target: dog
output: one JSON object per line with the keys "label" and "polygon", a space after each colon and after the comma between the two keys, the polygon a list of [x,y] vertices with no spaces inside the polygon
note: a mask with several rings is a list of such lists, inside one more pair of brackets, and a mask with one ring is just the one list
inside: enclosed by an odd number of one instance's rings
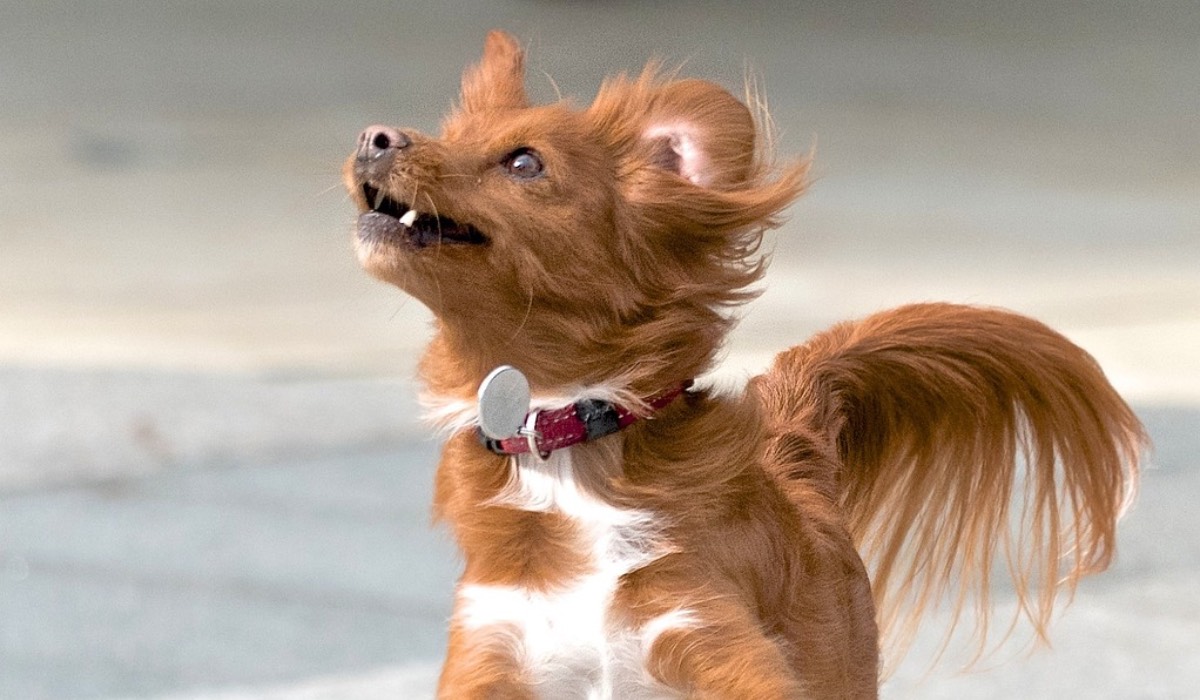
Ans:
{"label": "dog", "polygon": [[1132,495],[1144,436],[1139,422],[1088,354],[1040,322],[998,309],[934,303],[906,306],[836,326],[785,352],[738,395],[692,385],[711,366],[732,323],[731,309],[748,300],[764,271],[761,238],[806,186],[807,160],[776,166],[765,152],[759,121],[743,103],[715,83],[665,77],[655,68],[605,81],[591,106],[531,105],[524,87],[524,51],[515,39],[497,30],[487,36],[481,61],[463,74],[460,100],[436,137],[386,126],[368,127],[344,167],[344,180],[360,213],[355,237],[358,260],[370,274],[400,288],[433,311],[436,331],[419,366],[430,414],[449,434],[435,476],[435,515],[449,524],[463,556],[439,698],[874,698],[879,693],[881,633],[904,639],[924,611],[948,596],[956,611],[972,600],[985,612],[994,562],[1005,562],[1023,612],[1044,636],[1058,590],[1110,564],[1117,521]]}

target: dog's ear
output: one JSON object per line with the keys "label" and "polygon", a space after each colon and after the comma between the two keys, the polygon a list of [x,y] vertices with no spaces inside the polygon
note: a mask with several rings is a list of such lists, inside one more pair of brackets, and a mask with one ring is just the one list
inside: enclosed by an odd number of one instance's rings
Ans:
{"label": "dog's ear", "polygon": [[764,230],[780,225],[782,211],[804,190],[808,163],[803,159],[777,168],[758,139],[756,120],[750,110],[722,87],[699,80],[662,81],[653,64],[637,79],[618,77],[607,81],[586,113],[594,132],[605,140],[615,157],[619,206],[616,212],[619,231],[628,233],[617,237],[632,272],[640,278],[640,290],[671,299],[690,298],[712,308],[740,303],[754,296],[751,286],[763,273],[765,258],[757,254]]}
{"label": "dog's ear", "polygon": [[478,112],[492,110],[517,109],[529,106],[524,86],[524,52],[517,40],[501,30],[492,30],[487,36],[481,61],[467,69],[463,74],[461,92],[461,108],[467,112]]}
{"label": "dog's ear", "polygon": [[756,158],[756,124],[748,108],[720,86],[702,80],[680,80],[662,85],[653,91],[648,113],[643,124],[636,149],[648,164],[674,173],[700,187],[722,189],[736,188],[751,176]]}
{"label": "dog's ear", "polygon": [[617,158],[622,196],[643,231],[654,229],[689,235],[693,242],[744,228],[760,229],[778,224],[777,214],[804,190],[808,162],[801,160],[777,170],[770,161],[770,154],[760,147],[757,124],[751,110],[718,84],[697,80],[662,81],[653,63],[637,80],[622,76],[606,81],[587,113],[597,134],[606,139]]}

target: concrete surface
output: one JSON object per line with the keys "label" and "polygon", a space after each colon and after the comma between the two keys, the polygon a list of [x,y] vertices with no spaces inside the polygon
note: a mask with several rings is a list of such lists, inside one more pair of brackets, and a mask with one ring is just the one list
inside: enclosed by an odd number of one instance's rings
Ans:
{"label": "concrete surface", "polygon": [[721,381],[734,381],[827,323],[908,301],[937,299],[1007,305],[1046,320],[1092,351],[1149,424],[1158,447],[1114,571],[1088,582],[1055,629],[1055,649],[962,677],[943,667],[926,676],[922,656],[937,639],[929,633],[884,691],[885,698],[1192,698],[1200,684],[1200,538],[1192,505],[1200,494],[1200,11],[1196,3],[868,3],[448,1],[444,2],[0,2],[0,529],[0,698],[429,698],[457,561],[443,533],[426,523],[434,446],[417,425],[412,368],[429,320],[424,308],[361,274],[348,250],[352,215],[338,186],[338,166],[362,125],[385,121],[434,131],[487,27],[504,26],[529,41],[532,90],[547,100],[558,90],[586,102],[603,76],[659,56],[740,91],[748,67],[764,84],[784,158],[817,149],[816,183],[772,243],[775,261],[765,289],[733,337]]}
{"label": "concrete surface", "polygon": [[983,301],[1029,311],[1084,342],[1135,398],[1198,400],[1200,341],[1200,139],[1194,114],[1200,113],[1200,9],[1190,3],[1093,4],[1085,13],[1067,3],[915,4],[724,3],[435,2],[290,3],[286,12],[267,2],[44,2],[0,4],[0,196],[4,241],[0,271],[0,362],[76,365],[405,374],[424,339],[425,309],[364,277],[347,251],[352,218],[339,185],[338,167],[363,125],[381,121],[432,130],[454,97],[463,64],[475,60],[486,28],[503,25],[529,41],[531,90],[545,100],[560,91],[586,102],[603,76],[658,56],[741,91],[747,70],[759,76],[774,117],[783,158],[817,149],[816,183],[774,243],[775,266],[767,292],[733,340],[734,359],[748,366],[830,322],[916,298]]}
{"label": "concrete surface", "polygon": [[[78,485],[12,493],[0,498],[0,698],[327,698],[426,697],[436,675],[457,561],[444,531],[430,528],[427,513],[436,445],[402,440],[395,446],[317,456],[172,466],[155,474],[129,475]],[[1161,448],[1144,480],[1140,501],[1122,529],[1120,559],[1114,570],[1087,582],[1054,629],[1054,649],[1008,660],[985,672],[957,677],[945,666],[926,678],[926,665],[938,640],[935,618],[884,693],[893,698],[985,698],[1012,697],[1191,698],[1200,680],[1200,608],[1193,593],[1200,587],[1200,551],[1192,504],[1200,487],[1194,456],[1200,451],[1200,410],[1144,409],[1141,413]],[[1000,593],[999,611],[1011,612],[1011,597]]]}

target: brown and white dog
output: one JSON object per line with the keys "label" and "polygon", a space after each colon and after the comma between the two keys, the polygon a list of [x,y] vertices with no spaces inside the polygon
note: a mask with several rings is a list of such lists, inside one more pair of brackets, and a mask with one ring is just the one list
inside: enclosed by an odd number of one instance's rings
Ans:
{"label": "brown and white dog", "polygon": [[[441,698],[868,698],[877,696],[880,629],[909,631],[923,610],[948,595],[958,610],[971,598],[986,603],[994,561],[1004,561],[1022,610],[1044,634],[1058,587],[1106,567],[1114,554],[1115,524],[1133,488],[1143,429],[1088,354],[1042,324],[1005,311],[945,304],[911,305],[839,325],[782,354],[738,396],[688,386],[709,368],[731,324],[729,308],[748,299],[764,268],[757,251],[764,232],[805,186],[806,163],[769,168],[752,112],[722,88],[704,81],[663,79],[655,70],[607,81],[589,108],[530,104],[523,87],[523,51],[511,37],[497,31],[488,35],[482,61],[463,75],[460,103],[437,137],[377,125],[364,131],[344,175],[359,210],[356,253],[366,270],[422,301],[436,315],[436,332],[420,367],[434,414],[451,433],[438,468],[435,512],[449,523],[465,558],[440,685]],[[531,404],[513,384],[517,417],[508,434],[479,435],[479,386],[498,366],[515,366],[528,380]]]}

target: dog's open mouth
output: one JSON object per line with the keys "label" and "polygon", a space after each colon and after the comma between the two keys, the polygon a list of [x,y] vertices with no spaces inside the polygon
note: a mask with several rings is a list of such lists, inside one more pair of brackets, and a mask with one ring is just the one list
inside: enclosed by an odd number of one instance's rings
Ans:
{"label": "dog's open mouth", "polygon": [[362,192],[370,210],[360,215],[358,222],[358,236],[365,240],[393,239],[406,242],[410,245],[421,248],[436,244],[458,244],[481,245],[487,242],[486,237],[473,226],[461,224],[449,218],[431,214],[419,213],[414,209],[382,193],[379,189],[368,184],[362,184]]}

